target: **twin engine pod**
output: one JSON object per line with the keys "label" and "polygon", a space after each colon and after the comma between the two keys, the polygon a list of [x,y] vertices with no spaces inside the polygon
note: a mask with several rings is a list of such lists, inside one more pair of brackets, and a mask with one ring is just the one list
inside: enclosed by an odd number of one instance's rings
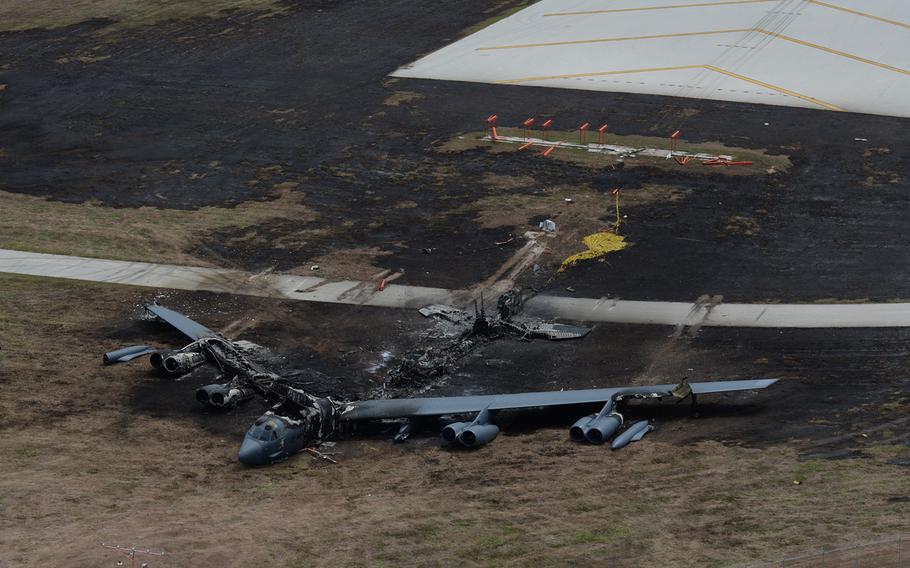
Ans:
{"label": "twin engine pod", "polygon": [[582,442],[586,441],[593,444],[601,444],[605,442],[617,432],[623,423],[623,417],[618,413],[610,412],[606,414],[594,414],[584,417],[576,422],[570,429],[570,439],[576,442]]}
{"label": "twin engine pod", "polygon": [[227,384],[211,384],[198,389],[195,394],[196,400],[202,404],[208,404],[215,407],[224,408],[231,408],[244,401],[254,397],[255,393],[251,388],[239,386],[232,387]]}
{"label": "twin engine pod", "polygon": [[488,424],[477,425],[472,423],[458,422],[446,426],[442,432],[442,437],[446,442],[451,443],[456,441],[468,448],[475,448],[486,444],[493,440],[498,434],[500,430],[496,425]]}
{"label": "twin engine pod", "polygon": [[[613,410],[613,402],[609,401],[599,413],[580,418],[570,429],[570,439],[576,442],[582,442],[586,441],[593,444],[603,444],[618,432],[624,421],[623,416]],[[644,435],[653,430],[653,426],[645,419],[634,423],[614,439],[611,445],[612,450],[620,449],[630,443],[641,439]]]}
{"label": "twin engine pod", "polygon": [[205,358],[204,354],[200,352],[184,351],[172,351],[168,352],[159,352],[153,353],[150,357],[150,362],[153,367],[161,369],[173,374],[181,374],[186,373],[196,367],[205,363]]}
{"label": "twin engine pod", "polygon": [[494,439],[499,434],[500,430],[498,426],[490,423],[490,413],[488,409],[484,409],[478,415],[473,422],[458,422],[447,425],[442,431],[442,438],[448,443],[458,442],[463,446],[469,448],[476,448],[485,445]]}

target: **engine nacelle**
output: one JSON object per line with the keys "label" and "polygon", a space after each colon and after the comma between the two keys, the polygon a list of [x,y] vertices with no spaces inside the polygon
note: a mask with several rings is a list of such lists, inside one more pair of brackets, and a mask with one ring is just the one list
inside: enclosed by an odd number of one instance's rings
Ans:
{"label": "engine nacelle", "polygon": [[500,431],[498,426],[491,424],[474,424],[463,429],[457,436],[458,441],[464,446],[468,448],[474,448],[482,446],[490,442],[497,436]]}
{"label": "engine nacelle", "polygon": [[448,425],[442,429],[441,437],[448,443],[455,442],[459,436],[470,424],[465,422],[457,422]]}
{"label": "engine nacelle", "polygon": [[163,369],[164,367],[163,363],[164,359],[178,352],[170,350],[168,351],[159,351],[153,352],[150,356],[149,362],[154,368],[159,369]]}
{"label": "engine nacelle", "polygon": [[196,390],[195,395],[197,402],[204,404],[212,404],[212,396],[217,393],[223,395],[228,390],[227,385],[221,384],[211,384],[202,387]]}
{"label": "engine nacelle", "polygon": [[221,408],[230,408],[253,397],[255,393],[252,388],[240,386],[231,386],[227,384],[212,384],[202,387],[196,391],[196,400],[201,403],[210,405]]}
{"label": "engine nacelle", "polygon": [[585,442],[585,435],[591,423],[597,416],[597,414],[592,414],[579,419],[570,429],[570,439],[575,442]]}
{"label": "engine nacelle", "polygon": [[168,372],[174,374],[179,374],[188,372],[194,368],[205,363],[205,357],[202,353],[196,352],[178,352],[165,357],[162,362],[163,368]]}
{"label": "engine nacelle", "polygon": [[596,444],[602,444],[615,434],[619,429],[623,422],[622,416],[617,413],[610,413],[610,414],[599,416],[591,421],[585,433],[585,438],[589,443]]}

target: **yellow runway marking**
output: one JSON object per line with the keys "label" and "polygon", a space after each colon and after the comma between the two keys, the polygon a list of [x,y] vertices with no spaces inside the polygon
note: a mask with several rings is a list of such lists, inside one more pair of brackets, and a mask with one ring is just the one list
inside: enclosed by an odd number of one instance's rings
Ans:
{"label": "yellow runway marking", "polygon": [[632,8],[623,8],[583,11],[550,13],[542,14],[546,17],[559,16],[572,16],[616,13],[629,12],[648,11],[685,8],[706,7],[760,3],[769,3],[779,1],[777,0],[725,0],[723,1],[708,2],[698,3],[655,6]]}
{"label": "yellow runway marking", "polygon": [[704,65],[703,68],[716,72],[766,88],[791,96],[819,105],[830,110],[838,111],[842,111],[843,109],[834,105],[809,96],[803,95],[799,93],[764,82],[741,75],[710,65]]}
{"label": "yellow runway marking", "polygon": [[514,79],[495,81],[499,84],[508,84],[557,79],[566,79],[626,74],[642,73],[662,71],[693,69],[703,68],[703,65],[690,65],[686,66],[664,67],[635,69],[615,71],[609,71],[585,73],[557,75],[529,77]]}
{"label": "yellow runway marking", "polygon": [[572,45],[618,42],[644,40],[665,39],[680,37],[689,37],[738,33],[760,33],[775,38],[832,54],[906,75],[910,75],[910,71],[887,64],[792,37],[758,28],[753,29],[735,29],[667,34],[644,36],[633,36],[613,38],[600,38],[584,40],[578,40],[495,46],[477,48],[477,51],[485,51],[542,47],[554,47]]}
{"label": "yellow runway marking", "polygon": [[584,73],[529,77],[496,81],[499,84],[511,84],[558,79],[567,79],[628,74],[664,71],[695,69],[703,69],[715,72],[759,86],[818,105],[833,111],[840,111],[844,109],[816,98],[801,94],[791,90],[725,70],[711,65],[704,64],[700,65],[693,65],[669,67],[622,70]]}
{"label": "yellow runway marking", "polygon": [[860,62],[907,75],[910,75],[910,71],[883,63],[823,46],[780,34],[760,29],[754,31],[776,38],[836,55],[854,60]]}
{"label": "yellow runway marking", "polygon": [[[725,6],[732,5],[766,3],[776,2],[780,0],[724,0],[719,1],[682,4],[630,8],[621,8],[584,11],[547,13],[542,15],[546,17],[573,16],[634,12],[691,8]],[[830,9],[904,28],[910,29],[910,24],[882,17],[819,0],[807,0],[809,3]]]}
{"label": "yellow runway marking", "polygon": [[728,29],[724,30],[693,32],[639,36],[634,36],[611,38],[603,38],[584,40],[577,40],[508,45],[484,47],[477,48],[477,51],[490,51],[495,50],[543,47],[617,42],[639,40],[662,39],[670,38],[713,35],[733,33],[743,33],[753,31],[752,29]]}
{"label": "yellow runway marking", "polygon": [[832,4],[818,0],[808,0],[813,4],[844,12],[866,18],[905,28],[910,29],[910,25],[897,21],[888,19],[863,12]]}

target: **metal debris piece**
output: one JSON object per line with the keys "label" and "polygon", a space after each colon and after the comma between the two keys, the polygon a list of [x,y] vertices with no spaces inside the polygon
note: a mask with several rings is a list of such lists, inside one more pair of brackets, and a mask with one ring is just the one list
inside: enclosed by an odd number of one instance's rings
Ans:
{"label": "metal debris piece", "polygon": [[539,222],[539,228],[547,232],[552,233],[556,231],[556,224],[552,219],[547,219]]}
{"label": "metal debris piece", "polygon": [[304,451],[317,458],[323,461],[327,461],[334,464],[339,463],[329,455],[321,452],[314,447],[307,447]]}

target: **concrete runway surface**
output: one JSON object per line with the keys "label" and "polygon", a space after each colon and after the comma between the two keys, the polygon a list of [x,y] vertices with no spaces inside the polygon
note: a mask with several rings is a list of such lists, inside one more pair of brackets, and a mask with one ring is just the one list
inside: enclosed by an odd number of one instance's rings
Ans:
{"label": "concrete runway surface", "polygon": [[[435,303],[467,305],[476,293],[471,291],[391,284],[380,292],[375,282],[342,281],[334,282],[322,278],[270,273],[252,274],[237,270],[133,262],[25,252],[0,249],[0,272],[7,273],[159,288],[208,291],[244,295],[282,298],[302,301],[398,308],[416,308]],[[593,322],[644,324],[697,327],[828,328],[910,327],[910,303],[852,304],[726,304],[711,298],[701,298],[692,303],[562,297],[539,295],[527,301],[527,314],[543,317]]]}
{"label": "concrete runway surface", "polygon": [[816,0],[544,0],[396,71],[393,76],[664,95],[910,117],[910,11],[906,1]]}

